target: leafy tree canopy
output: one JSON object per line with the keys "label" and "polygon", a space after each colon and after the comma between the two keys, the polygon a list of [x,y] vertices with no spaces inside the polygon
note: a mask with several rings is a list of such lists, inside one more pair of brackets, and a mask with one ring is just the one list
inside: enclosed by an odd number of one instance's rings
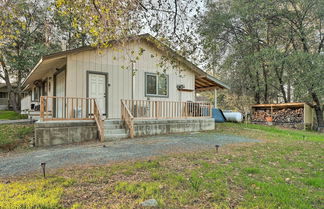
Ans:
{"label": "leafy tree canopy", "polygon": [[270,0],[220,0],[209,4],[207,12],[201,17],[199,31],[203,38],[204,48],[212,67],[217,68],[219,73],[224,76],[231,85],[235,93],[248,95],[253,97],[256,103],[260,103],[300,101],[307,102],[315,108],[319,125],[324,126],[323,118],[324,82],[324,30],[323,26],[324,20],[324,2],[320,0],[290,0],[286,1]]}

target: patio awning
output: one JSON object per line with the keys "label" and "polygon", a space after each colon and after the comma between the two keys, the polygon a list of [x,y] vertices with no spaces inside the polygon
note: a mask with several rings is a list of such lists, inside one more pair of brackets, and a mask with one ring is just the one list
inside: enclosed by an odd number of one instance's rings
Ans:
{"label": "patio awning", "polygon": [[212,76],[206,73],[206,75],[204,76],[196,76],[195,81],[195,88],[196,92],[203,91],[209,91],[215,89],[229,89],[231,88],[219,80]]}

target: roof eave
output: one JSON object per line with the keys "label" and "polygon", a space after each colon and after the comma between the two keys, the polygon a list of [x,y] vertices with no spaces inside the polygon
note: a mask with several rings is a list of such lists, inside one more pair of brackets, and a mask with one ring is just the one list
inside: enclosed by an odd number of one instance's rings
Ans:
{"label": "roof eave", "polygon": [[26,80],[25,78],[22,84],[23,87],[28,79],[39,66],[43,61],[43,57],[41,57],[41,59],[39,61],[28,75],[26,78]]}
{"label": "roof eave", "polygon": [[225,89],[230,89],[230,87],[224,83],[212,76],[207,73],[191,62],[181,55],[176,52],[171,48],[153,37],[149,34],[144,34],[140,37],[147,41],[151,43],[156,45],[155,42],[156,40],[161,46],[162,47],[157,47],[161,50],[168,50],[172,55],[176,55],[175,56],[179,62],[181,62],[187,66],[189,68],[201,76],[206,76],[206,77],[214,82],[221,87]]}
{"label": "roof eave", "polygon": [[212,76],[208,74],[207,73],[207,78],[211,80],[221,86],[225,89],[230,89],[230,87],[224,83],[213,76]]}

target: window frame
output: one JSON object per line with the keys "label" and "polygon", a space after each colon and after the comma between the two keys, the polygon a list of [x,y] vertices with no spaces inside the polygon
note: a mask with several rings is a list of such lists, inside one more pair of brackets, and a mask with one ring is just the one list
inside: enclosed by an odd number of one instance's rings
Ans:
{"label": "window frame", "polygon": [[[41,91],[42,91],[40,87],[35,86],[32,91],[32,100],[30,101],[35,102],[40,102]],[[36,89],[38,92],[37,91],[38,95],[37,96],[39,97],[35,98]]]}
{"label": "window frame", "polygon": [[[169,96],[169,75],[165,74],[163,75],[166,77],[166,81],[167,93],[166,95],[159,95],[159,90],[158,92],[159,84],[159,76],[161,76],[157,73],[155,73],[145,72],[145,81],[144,86],[145,84],[144,89],[146,98],[147,97],[153,97],[168,98]],[[156,94],[148,94],[147,91],[147,76],[151,75],[149,76],[155,76],[156,78]]]}
{"label": "window frame", "polygon": [[8,92],[0,92],[0,95],[6,95],[3,97],[4,96],[0,96],[0,99],[8,99],[9,98],[8,95],[9,95]]}

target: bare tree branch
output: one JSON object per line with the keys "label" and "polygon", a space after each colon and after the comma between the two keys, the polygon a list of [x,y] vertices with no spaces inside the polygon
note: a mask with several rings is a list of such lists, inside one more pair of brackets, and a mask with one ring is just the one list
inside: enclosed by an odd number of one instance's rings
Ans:
{"label": "bare tree branch", "polygon": [[102,15],[98,7],[97,8],[96,0],[92,0],[92,2],[94,6],[95,10],[96,10],[100,17],[101,19],[102,17]]}
{"label": "bare tree branch", "polygon": [[177,0],[174,0],[175,9],[174,18],[174,22],[173,33],[176,33],[177,25],[177,13],[178,11]]}

